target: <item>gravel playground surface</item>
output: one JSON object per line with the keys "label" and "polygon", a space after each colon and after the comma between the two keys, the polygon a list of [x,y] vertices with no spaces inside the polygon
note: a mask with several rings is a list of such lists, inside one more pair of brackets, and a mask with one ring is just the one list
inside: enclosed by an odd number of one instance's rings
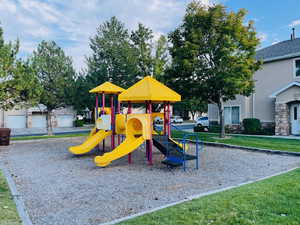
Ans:
{"label": "gravel playground surface", "polygon": [[189,196],[238,184],[271,175],[300,165],[300,157],[283,156],[249,152],[240,150],[211,147],[205,147],[205,151],[201,155],[201,165],[199,170],[194,170],[194,164],[190,163],[191,168],[184,172],[180,169],[169,169],[159,161],[163,158],[159,152],[154,153],[154,166],[150,167],[146,163],[144,149],[139,149],[132,154],[133,164],[128,165],[126,157],[114,162],[106,168],[97,168],[92,161],[97,154],[96,150],[85,156],[73,156],[66,150],[70,146],[82,143],[85,138],[70,138],[68,139],[55,139],[32,142],[16,142],[8,147],[0,147],[0,160],[8,169],[16,182],[17,188],[24,200],[29,214],[34,224],[45,225],[93,225],[130,215],[184,199]]}

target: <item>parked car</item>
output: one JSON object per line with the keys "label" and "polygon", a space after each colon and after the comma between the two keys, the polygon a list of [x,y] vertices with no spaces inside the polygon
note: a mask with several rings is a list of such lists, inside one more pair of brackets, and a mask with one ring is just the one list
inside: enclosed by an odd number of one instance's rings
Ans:
{"label": "parked car", "polygon": [[84,120],[84,117],[82,115],[78,115],[76,116],[77,120]]}
{"label": "parked car", "polygon": [[171,119],[171,123],[183,123],[183,119],[179,116],[172,116]]}
{"label": "parked car", "polygon": [[207,127],[208,129],[209,125],[209,122],[208,117],[199,117],[196,122],[196,125],[201,125],[203,127]]}
{"label": "parked car", "polygon": [[155,117],[157,118],[154,118],[154,122],[157,124],[162,124],[163,123],[163,119],[159,117]]}
{"label": "parked car", "polygon": [[209,127],[209,122],[208,117],[199,117],[196,121],[196,123],[194,127],[194,132],[207,132]]}

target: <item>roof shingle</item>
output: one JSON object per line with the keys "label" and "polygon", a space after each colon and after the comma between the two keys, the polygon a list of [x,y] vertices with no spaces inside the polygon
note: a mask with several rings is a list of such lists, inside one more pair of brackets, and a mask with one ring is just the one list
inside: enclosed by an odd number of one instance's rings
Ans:
{"label": "roof shingle", "polygon": [[[283,58],[286,56],[296,57],[300,56],[300,38],[295,38],[297,39],[283,41],[265,48],[261,49],[256,52],[256,59],[261,60],[267,61],[272,59],[276,60],[275,59]],[[299,55],[297,54],[298,52],[299,54]]]}

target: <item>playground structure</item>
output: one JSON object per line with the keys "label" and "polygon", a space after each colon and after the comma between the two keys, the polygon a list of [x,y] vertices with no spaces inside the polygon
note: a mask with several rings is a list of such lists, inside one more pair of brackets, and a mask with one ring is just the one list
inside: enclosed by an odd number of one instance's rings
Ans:
{"label": "playground structure", "polygon": [[[102,106],[100,110],[100,116],[96,113],[95,117],[96,127],[91,131],[90,135],[82,145],[70,147],[69,152],[77,155],[84,154],[90,151],[103,141],[103,151],[105,147],[104,141],[106,137],[111,136],[111,152],[107,152],[100,156],[96,156],[94,160],[95,164],[100,167],[105,167],[115,160],[128,155],[128,164],[132,163],[132,157],[131,153],[144,143],[146,146],[146,157],[149,165],[153,164],[153,147],[154,145],[166,158],[161,162],[171,167],[182,166],[185,170],[186,166],[186,160],[195,160],[197,170],[199,166],[199,152],[201,147],[199,142],[196,138],[196,155],[186,154],[187,147],[187,143],[185,139],[180,143],[174,141],[171,137],[170,107],[171,103],[181,101],[181,96],[177,93],[151,77],[147,76],[126,90],[107,82],[91,90],[90,93],[96,93],[96,108],[94,112],[99,112],[99,106],[98,95],[102,93]],[[132,113],[132,104],[145,104],[146,112],[142,114]],[[160,117],[163,121],[163,127],[162,131],[156,130],[153,124],[156,117]],[[163,112],[153,112],[153,104],[159,104],[163,105]],[[105,95],[110,94],[110,108],[105,108]],[[127,114],[121,114],[121,103],[127,103]],[[118,96],[117,107],[117,113],[115,113],[114,95]],[[118,135],[118,147],[115,146],[115,136]],[[121,137],[125,135],[125,140],[120,144]]]}
{"label": "playground structure", "polygon": [[[103,150],[105,147],[105,138],[111,135],[111,148],[114,149],[115,147],[115,114],[114,99],[114,95],[118,95],[125,90],[124,89],[113,84],[109,82],[106,82],[89,91],[91,93],[96,94],[95,113],[95,128],[92,129],[86,141],[82,144],[78,146],[73,146],[69,148],[70,152],[76,155],[80,155],[88,153],[92,150],[103,141]],[[105,107],[105,96],[110,94],[110,108]],[[99,95],[101,95],[102,101],[102,108],[99,107]],[[117,106],[117,113],[120,114],[120,104],[118,101]],[[120,137],[118,134],[118,144],[120,144]],[[121,124],[120,119],[118,124]]]}

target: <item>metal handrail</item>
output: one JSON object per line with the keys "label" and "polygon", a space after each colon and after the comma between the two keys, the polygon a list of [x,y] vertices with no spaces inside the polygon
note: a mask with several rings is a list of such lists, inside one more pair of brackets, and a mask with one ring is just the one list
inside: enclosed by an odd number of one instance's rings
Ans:
{"label": "metal handrail", "polygon": [[[183,170],[186,171],[186,148],[188,140],[188,138],[193,137],[195,138],[196,148],[196,166],[195,164],[197,171],[199,168],[199,143],[200,145],[200,150],[205,148],[204,147],[203,145],[204,145],[203,141],[201,141],[197,135],[192,133],[186,133],[178,142],[182,144],[182,148],[179,147],[181,146],[176,145],[177,150],[179,150],[179,152],[183,154]],[[183,131],[180,128],[170,123],[170,126],[176,129],[176,130]],[[167,141],[167,155],[169,155],[169,151],[168,147],[169,143]],[[156,130],[157,126],[155,124],[154,126],[154,130]]]}

